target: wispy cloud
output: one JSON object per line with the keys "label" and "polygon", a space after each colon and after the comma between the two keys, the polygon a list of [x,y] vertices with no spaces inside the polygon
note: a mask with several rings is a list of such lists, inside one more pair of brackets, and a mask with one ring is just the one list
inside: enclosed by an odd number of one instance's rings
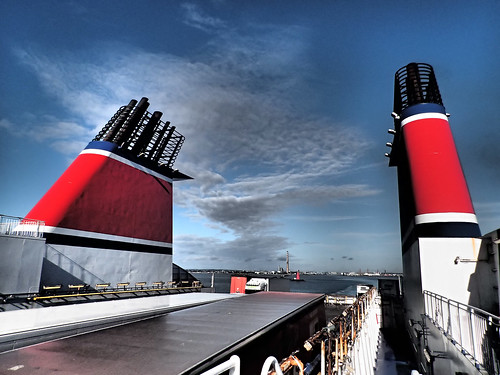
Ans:
{"label": "wispy cloud", "polygon": [[80,152],[88,142],[89,138],[94,134],[87,128],[80,125],[73,121],[66,121],[49,115],[35,116],[30,113],[24,113],[21,117],[15,120],[5,119],[0,119],[0,127],[17,137],[21,137],[41,143],[45,142],[52,148],[67,156],[71,156]]}
{"label": "wispy cloud", "polygon": [[210,31],[215,29],[217,30],[226,26],[226,24],[223,20],[210,16],[204,12],[199,6],[193,3],[185,3],[181,5],[183,9],[185,14],[184,23],[188,25],[199,29],[203,31]]}
{"label": "wispy cloud", "polygon": [[244,268],[249,270],[256,269],[274,269],[277,264],[283,260],[284,250],[290,246],[290,242],[285,237],[269,235],[255,236],[242,236],[230,241],[221,241],[212,237],[203,237],[194,235],[180,235],[175,238],[175,248],[180,250],[176,250],[176,259],[180,259],[183,264],[196,264],[201,268],[220,268],[222,264],[227,268],[239,269]]}
{"label": "wispy cloud", "polygon": [[[210,225],[232,234],[232,240],[224,241],[215,238],[183,235],[175,238],[175,246],[185,259],[207,261],[234,258],[235,252],[249,262],[275,260],[291,242],[277,231],[277,214],[294,205],[321,204],[379,194],[369,185],[340,183],[339,178],[358,161],[370,144],[356,128],[334,123],[331,118],[319,118],[303,112],[295,93],[300,92],[307,94],[307,85],[297,73],[307,62],[304,57],[303,31],[293,27],[251,26],[251,33],[241,34],[236,30],[229,30],[223,21],[205,14],[197,5],[183,4],[186,24],[205,31],[226,29],[224,33],[214,33],[204,53],[194,61],[171,55],[109,45],[99,46],[86,57],[73,55],[50,56],[25,50],[16,51],[20,60],[35,73],[46,91],[60,102],[81,124],[66,120],[52,121],[26,130],[27,134],[35,139],[42,137],[61,147],[62,142],[73,138],[88,143],[90,133],[99,130],[117,109],[132,98],[149,97],[153,107],[165,112],[164,118],[171,121],[187,137],[176,167],[196,178],[193,182],[177,186],[175,193],[176,204],[190,209],[189,214],[202,218]],[[0,126],[9,128],[11,119],[3,119]],[[42,131],[49,126],[55,131]]]}

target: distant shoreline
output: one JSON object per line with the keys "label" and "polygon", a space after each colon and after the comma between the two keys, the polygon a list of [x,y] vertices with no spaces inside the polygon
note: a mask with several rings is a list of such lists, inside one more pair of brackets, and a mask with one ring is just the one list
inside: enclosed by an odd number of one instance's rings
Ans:
{"label": "distant shoreline", "polygon": [[[295,274],[298,271],[291,271],[288,273],[284,272],[272,271],[263,271],[241,270],[210,269],[187,269],[185,270],[191,273],[205,273],[228,274],[245,274],[278,275],[286,276]],[[396,277],[403,276],[403,273],[394,273],[386,272],[382,273],[374,272],[367,272],[363,273],[355,272],[326,272],[304,271],[300,271],[301,275],[321,275],[338,276],[361,277]]]}

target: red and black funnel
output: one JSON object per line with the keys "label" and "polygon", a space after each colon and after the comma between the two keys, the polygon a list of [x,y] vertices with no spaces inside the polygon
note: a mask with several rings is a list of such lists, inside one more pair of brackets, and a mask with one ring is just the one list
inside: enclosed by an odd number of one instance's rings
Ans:
{"label": "red and black funnel", "polygon": [[395,129],[390,131],[394,136],[394,141],[387,145],[393,148],[390,154],[390,165],[398,167],[398,180],[400,200],[401,230],[403,244],[411,245],[417,237],[479,237],[480,231],[449,123],[447,114],[443,104],[433,69],[429,64],[411,63],[396,72],[395,81],[394,111]]}
{"label": "red and black funnel", "polygon": [[161,121],[162,112],[147,113],[149,104],[147,97],[138,102],[134,99],[126,106],[121,107],[118,111],[28,214],[27,218],[45,221],[47,243],[72,246],[172,254],[172,195],[173,181],[191,178],[173,169],[173,164],[185,139],[169,122]]}

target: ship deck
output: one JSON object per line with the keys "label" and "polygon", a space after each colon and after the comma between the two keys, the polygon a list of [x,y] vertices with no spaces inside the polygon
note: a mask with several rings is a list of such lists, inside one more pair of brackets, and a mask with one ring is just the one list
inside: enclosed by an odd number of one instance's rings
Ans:
{"label": "ship deck", "polygon": [[12,370],[23,369],[18,373],[43,374],[100,374],[115,375],[138,374],[163,375],[192,373],[207,369],[241,349],[251,341],[264,335],[288,320],[294,319],[312,306],[323,304],[323,296],[318,294],[271,292],[265,292],[220,301],[169,313],[165,315],[128,324],[14,350],[0,354],[0,374],[13,374]]}
{"label": "ship deck", "polygon": [[376,364],[374,372],[375,375],[410,375],[413,369],[417,368],[413,356],[409,341],[407,341],[405,332],[395,329],[381,329]]}

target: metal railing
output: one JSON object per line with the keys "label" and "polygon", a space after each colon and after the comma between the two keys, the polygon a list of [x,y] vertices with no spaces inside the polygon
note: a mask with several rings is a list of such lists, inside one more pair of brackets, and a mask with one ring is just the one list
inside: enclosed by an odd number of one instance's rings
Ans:
{"label": "metal railing", "polygon": [[[321,369],[320,374],[325,375],[362,374],[374,374],[379,333],[380,321],[380,298],[376,288],[372,288],[359,298],[340,315],[331,320],[328,326],[317,332],[304,343],[304,347],[308,352],[316,346],[321,346],[321,352],[317,357]],[[269,356],[263,364],[260,375],[271,373],[278,375],[298,373],[292,368],[296,367],[299,374],[309,373],[316,370],[318,363],[316,359],[311,363],[305,366],[296,355],[297,351],[280,362],[273,356]],[[229,374],[238,375],[240,370],[239,358],[233,355],[229,360],[203,373],[202,375],[217,375],[229,370]]]}
{"label": "metal railing", "polygon": [[4,215],[0,215],[0,234],[7,235],[27,237],[31,237],[40,238],[43,236],[43,229],[45,225],[43,221],[17,217],[8,216]]}
{"label": "metal railing", "polygon": [[202,375],[218,375],[223,373],[227,371],[229,371],[229,375],[240,375],[240,358],[236,355],[232,355],[228,360],[209,370],[201,374]]}
{"label": "metal railing", "polygon": [[372,288],[360,297],[340,315],[331,320],[326,327],[316,333],[307,340],[304,345],[305,349],[309,351],[316,345],[321,345],[321,373],[330,375],[335,374],[339,375],[352,373],[367,374],[373,374],[375,365],[380,323],[380,298],[376,288]]}
{"label": "metal railing", "polygon": [[484,369],[490,374],[500,374],[500,364],[496,351],[499,350],[500,333],[499,329],[500,325],[500,317],[491,314],[478,308],[458,302],[428,291],[424,291],[425,307],[425,314],[443,333],[474,365],[478,369]]}

